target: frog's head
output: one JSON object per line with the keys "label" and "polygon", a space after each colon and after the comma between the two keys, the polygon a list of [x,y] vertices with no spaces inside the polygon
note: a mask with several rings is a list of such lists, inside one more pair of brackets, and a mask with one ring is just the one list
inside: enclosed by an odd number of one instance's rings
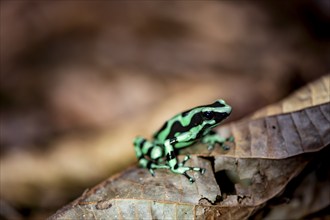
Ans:
{"label": "frog's head", "polygon": [[227,105],[225,101],[223,100],[218,100],[213,103],[214,104],[203,106],[200,108],[202,119],[203,117],[203,124],[207,127],[214,127],[218,125],[219,124],[230,115],[232,109],[231,106]]}

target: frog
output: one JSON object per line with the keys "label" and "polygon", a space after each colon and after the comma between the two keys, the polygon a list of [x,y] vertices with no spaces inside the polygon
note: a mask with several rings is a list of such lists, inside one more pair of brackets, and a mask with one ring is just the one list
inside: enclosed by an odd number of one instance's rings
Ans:
{"label": "frog", "polygon": [[161,128],[156,132],[155,132],[151,141],[141,136],[136,137],[133,142],[135,153],[140,167],[148,169],[151,175],[155,177],[155,169],[169,169],[171,172],[185,176],[192,184],[196,180],[191,176],[186,173],[189,171],[195,171],[204,174],[206,170],[205,168],[185,166],[185,164],[190,158],[189,154],[185,155],[184,159],[180,163],[177,157],[178,150],[189,147],[198,142],[200,142],[207,145],[209,150],[211,150],[218,144],[228,151],[228,147],[223,144],[228,141],[233,141],[233,137],[225,138],[216,133],[213,129],[217,126],[231,114],[232,108],[223,99],[219,99],[211,104],[198,106],[177,114],[165,122]]}

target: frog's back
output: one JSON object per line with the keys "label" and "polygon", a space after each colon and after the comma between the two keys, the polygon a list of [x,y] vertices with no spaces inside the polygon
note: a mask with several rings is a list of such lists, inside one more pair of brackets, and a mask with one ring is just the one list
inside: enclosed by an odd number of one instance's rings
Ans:
{"label": "frog's back", "polygon": [[164,143],[166,139],[170,139],[175,137],[179,134],[190,131],[193,128],[200,124],[202,120],[201,114],[197,114],[198,111],[199,113],[199,109],[195,108],[189,110],[182,113],[176,115],[166,122],[163,125],[154,135],[154,139],[156,143],[162,144]]}
{"label": "frog's back", "polygon": [[177,129],[180,126],[177,126],[181,123],[179,121],[181,117],[181,114],[177,114],[169,120],[165,122],[161,128],[156,132],[154,133],[153,137],[155,141],[156,142],[162,144],[164,143],[166,139],[173,138],[176,132],[178,132]]}

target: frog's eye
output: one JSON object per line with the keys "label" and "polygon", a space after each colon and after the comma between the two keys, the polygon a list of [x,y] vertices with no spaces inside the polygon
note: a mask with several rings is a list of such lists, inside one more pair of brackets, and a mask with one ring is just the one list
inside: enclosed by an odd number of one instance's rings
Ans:
{"label": "frog's eye", "polygon": [[206,112],[202,112],[202,115],[204,119],[209,120],[213,119],[214,117],[214,113],[211,111],[204,111]]}

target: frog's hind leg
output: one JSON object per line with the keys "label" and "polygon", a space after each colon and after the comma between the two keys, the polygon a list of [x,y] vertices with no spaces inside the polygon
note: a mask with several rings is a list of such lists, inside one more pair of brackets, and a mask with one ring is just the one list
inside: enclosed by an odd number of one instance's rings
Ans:
{"label": "frog's hind leg", "polygon": [[147,168],[153,177],[154,175],[154,169],[167,169],[171,168],[167,165],[163,164],[159,164],[155,161],[159,161],[162,156],[163,158],[163,151],[160,146],[156,146],[152,143],[146,140],[145,138],[141,137],[137,137],[134,141],[134,147],[137,158],[138,158],[140,167]]}

